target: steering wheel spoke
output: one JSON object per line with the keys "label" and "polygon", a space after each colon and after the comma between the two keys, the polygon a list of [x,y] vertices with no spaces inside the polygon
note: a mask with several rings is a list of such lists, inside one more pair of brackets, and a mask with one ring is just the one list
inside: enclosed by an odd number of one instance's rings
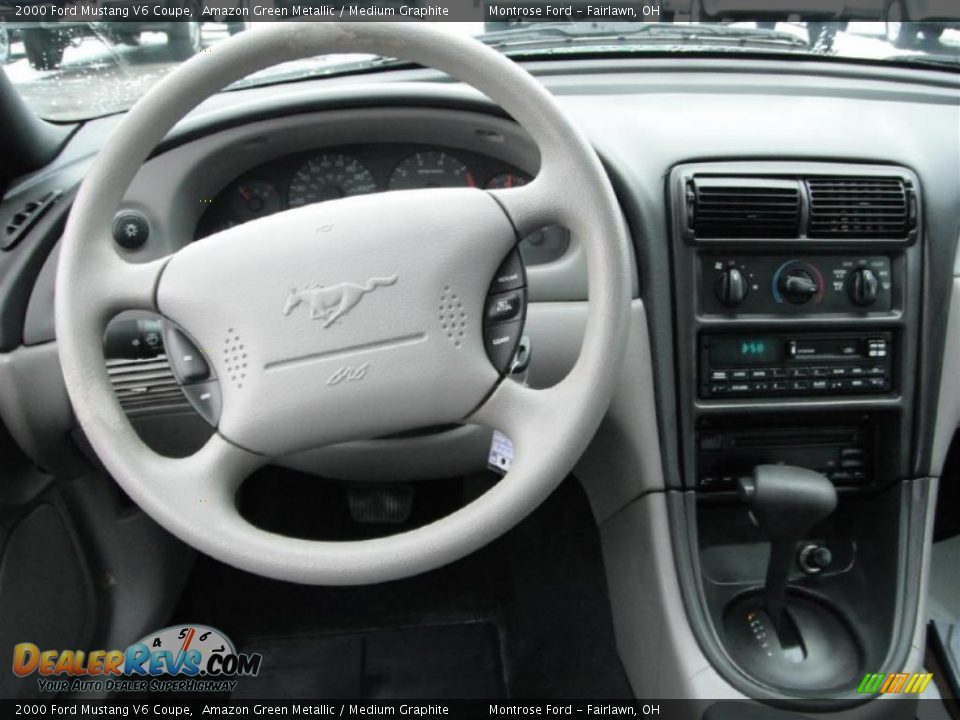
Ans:
{"label": "steering wheel spoke", "polygon": [[519,237],[524,237],[544,227],[562,221],[565,215],[562,200],[562,193],[558,194],[557,188],[553,187],[553,176],[544,172],[528,184],[508,189],[499,189],[489,191],[496,201],[501,205],[515,227]]}
{"label": "steering wheel spoke", "polygon": [[137,310],[157,312],[156,293],[160,277],[169,259],[168,257],[143,263],[132,263],[115,256],[104,268],[105,275],[103,289],[109,291],[100,296],[102,304],[102,312],[112,314],[126,310]]}
{"label": "steering wheel spoke", "polygon": [[[203,446],[192,455],[179,458],[167,458],[155,454],[145,448],[141,449],[140,468],[146,467],[151,475],[159,479],[155,491],[157,495],[165,496],[165,501],[157,508],[162,513],[183,503],[189,503],[203,511],[211,513],[222,512],[224,508],[234,508],[236,491],[248,476],[267,463],[267,458],[238,447],[225,439],[215,432]],[[144,497],[143,502],[149,502],[151,498]]]}

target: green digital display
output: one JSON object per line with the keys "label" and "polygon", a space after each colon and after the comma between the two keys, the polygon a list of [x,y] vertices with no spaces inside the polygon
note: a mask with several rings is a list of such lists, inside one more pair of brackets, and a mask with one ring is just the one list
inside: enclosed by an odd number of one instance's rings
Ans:
{"label": "green digital display", "polygon": [[763,340],[741,340],[740,354],[745,357],[764,356],[765,354],[766,342]]}
{"label": "green digital display", "polygon": [[781,349],[782,341],[773,338],[763,337],[731,337],[727,338],[710,338],[710,361],[715,366],[751,365],[775,363],[781,360]]}

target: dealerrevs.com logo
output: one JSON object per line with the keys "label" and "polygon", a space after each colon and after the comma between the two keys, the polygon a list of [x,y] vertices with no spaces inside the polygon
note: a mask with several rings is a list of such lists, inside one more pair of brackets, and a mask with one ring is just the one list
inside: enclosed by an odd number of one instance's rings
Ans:
{"label": "dealerrevs.com logo", "polygon": [[238,653],[230,639],[216,629],[201,625],[171,626],[147,636],[125,649],[83,651],[70,649],[56,650],[39,648],[35,643],[25,642],[14,645],[13,670],[15,675],[25,678],[37,674],[40,691],[48,692],[141,692],[145,691],[232,692],[236,687],[238,677],[253,677],[259,673],[262,656],[258,654]]}

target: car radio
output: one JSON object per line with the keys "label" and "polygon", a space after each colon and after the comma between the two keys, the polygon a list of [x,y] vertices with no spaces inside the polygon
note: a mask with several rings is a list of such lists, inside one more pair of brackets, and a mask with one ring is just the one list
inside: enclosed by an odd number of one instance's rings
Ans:
{"label": "car radio", "polygon": [[892,388],[893,335],[889,332],[865,333],[723,335],[707,334],[700,336],[700,396],[706,398],[722,398],[768,396],[798,396],[877,393],[889,392]]}

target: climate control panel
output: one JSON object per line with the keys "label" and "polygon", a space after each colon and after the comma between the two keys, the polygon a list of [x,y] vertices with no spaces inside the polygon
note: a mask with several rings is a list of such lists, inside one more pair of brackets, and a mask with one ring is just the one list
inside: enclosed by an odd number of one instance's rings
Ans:
{"label": "climate control panel", "polygon": [[887,312],[892,308],[893,282],[890,257],[884,256],[773,256],[704,254],[699,257],[700,310],[707,314],[771,314],[794,315],[806,314]]}

